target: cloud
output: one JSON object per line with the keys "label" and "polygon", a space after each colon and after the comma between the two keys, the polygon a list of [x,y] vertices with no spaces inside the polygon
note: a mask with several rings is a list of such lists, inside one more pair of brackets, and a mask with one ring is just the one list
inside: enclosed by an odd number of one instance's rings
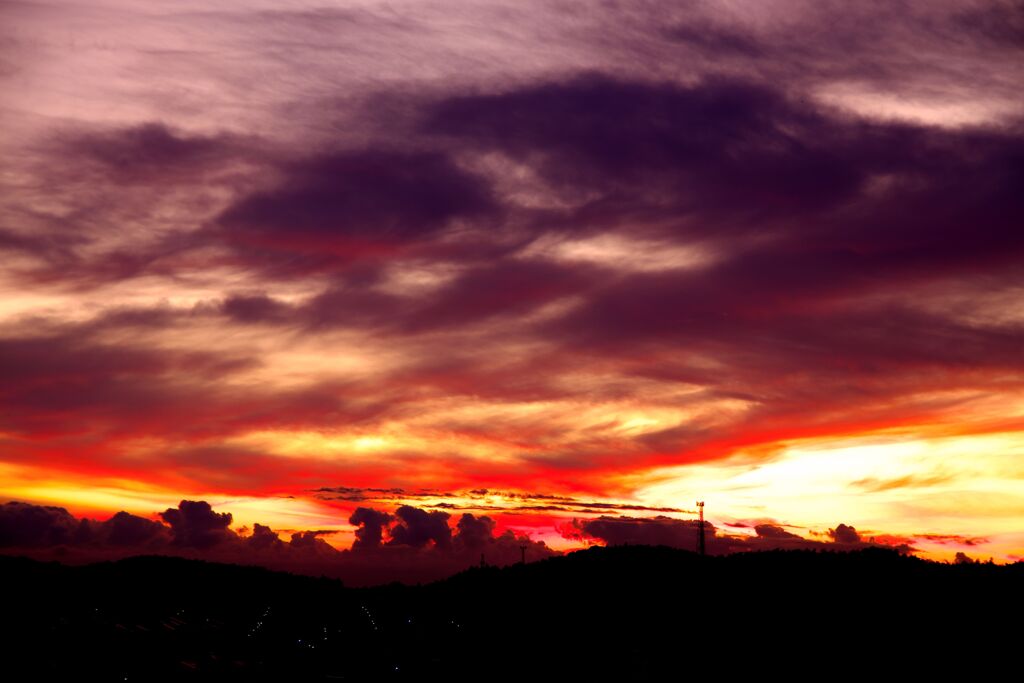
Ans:
{"label": "cloud", "polygon": [[463,545],[466,549],[477,550],[493,539],[496,522],[488,516],[481,516],[477,517],[470,513],[464,513],[460,516],[457,526],[458,531],[455,539],[456,543]]}
{"label": "cloud", "polygon": [[[430,511],[403,504],[397,508],[394,516],[368,508],[358,508],[349,523],[362,525],[356,532],[357,540],[345,555],[353,563],[355,575],[364,576],[373,573],[399,576],[408,581],[420,581],[428,577],[439,578],[479,563],[500,566],[521,562],[524,558],[530,562],[559,555],[542,541],[532,540],[528,535],[508,530],[496,535],[497,521],[488,516],[463,513],[457,521],[453,535],[448,513],[436,510]],[[368,527],[375,535],[370,543],[363,542]],[[386,533],[391,539],[382,545],[381,538]]]}
{"label": "cloud", "polygon": [[470,560],[475,559],[475,554],[479,553],[484,562],[494,565],[506,565],[525,560],[535,561],[560,554],[550,548],[542,541],[535,541],[525,534],[517,534],[510,529],[496,535],[497,521],[488,516],[463,513],[459,518],[456,528],[457,532],[453,538],[454,553]]}
{"label": "cloud", "polygon": [[834,529],[828,529],[828,535],[832,538],[835,543],[854,544],[861,542],[861,538],[856,529],[845,524],[840,524]]}
{"label": "cloud", "polygon": [[712,26],[708,24],[700,24],[691,21],[666,28],[663,33],[669,40],[678,41],[698,50],[718,57],[731,54],[754,58],[764,55],[767,50],[767,46],[761,44],[752,35],[736,30]]}
{"label": "cloud", "polygon": [[[225,494],[314,489],[330,482],[437,487],[443,494],[492,487],[567,492],[562,499],[394,495],[366,490],[325,494],[390,510],[398,506],[493,515],[679,513],[609,500],[655,468],[773,451],[802,438],[919,431],[1017,429],[1005,410],[1024,386],[1019,308],[1024,217],[1018,3],[904,3],[895,8],[787,1],[779,5],[604,3],[582,13],[555,3],[512,14],[476,3],[452,14],[431,3],[400,19],[385,9],[216,12],[200,32],[180,30],[195,18],[185,13],[137,26],[130,12],[76,8],[15,7],[19,38],[4,44],[4,72],[17,73],[27,98],[10,120],[0,211],[4,312],[0,332],[0,460],[88,484],[97,477]],[[386,432],[373,459],[301,451],[306,440],[344,443]],[[855,483],[880,495],[928,481],[917,476]],[[388,519],[363,528],[370,547],[387,541]],[[129,539],[154,530],[132,522],[119,532]],[[769,529],[760,542],[797,542]],[[465,51],[467,25],[480,39]]]}
{"label": "cloud", "polygon": [[[272,528],[256,522],[251,533],[238,533],[230,528],[231,512],[215,512],[208,502],[183,500],[178,506],[158,514],[165,523],[121,512],[104,521],[76,518],[62,508],[12,502],[0,505],[0,546],[7,551],[72,562],[105,560],[145,553],[176,555],[225,562],[260,565],[294,572],[335,576],[357,585],[402,581],[417,582],[439,579],[480,563],[502,566],[525,561],[531,562],[561,554],[540,541],[510,529],[498,533],[499,521],[489,516],[464,512],[453,526],[447,512],[426,510],[403,504],[393,513],[359,506],[348,519],[357,528],[351,550],[338,551],[321,537],[334,531],[295,530],[287,543]],[[697,520],[665,517],[606,516],[574,520],[559,529],[565,537],[611,545],[662,545],[696,551],[698,535]],[[829,530],[830,542],[806,539],[770,523],[755,524],[756,536],[722,534],[710,521],[705,523],[707,553],[714,555],[776,549],[854,549],[877,543],[906,553],[915,552],[908,539],[882,535],[865,539],[846,523]],[[971,545],[973,539],[945,537],[931,541]]]}
{"label": "cloud", "polygon": [[[496,151],[532,164],[557,191],[581,188],[602,194],[601,211],[649,219],[651,210],[683,216],[694,211],[738,218],[757,216],[759,227],[776,215],[800,213],[849,198],[858,188],[862,170],[829,152],[828,146],[835,136],[828,121],[812,110],[795,108],[780,93],[757,84],[713,79],[692,88],[617,79],[596,73],[563,82],[538,85],[496,95],[455,96],[438,104],[424,119],[423,130]],[[816,135],[825,135],[812,143],[800,142]]]}
{"label": "cloud", "polygon": [[[699,535],[697,520],[672,518],[664,516],[650,517],[602,516],[595,519],[578,519],[560,531],[565,536],[582,540],[594,539],[608,545],[640,544],[645,545],[660,545],[697,551]],[[708,554],[717,555],[739,552],[781,549],[789,550],[804,549],[826,550],[841,546],[845,548],[861,547],[868,543],[850,526],[842,524],[828,531],[831,543],[808,539],[787,531],[778,525],[765,523],[755,525],[756,536],[722,534],[711,522],[705,522],[705,543]],[[896,544],[888,543],[883,544],[907,552],[914,550],[906,542]]]}
{"label": "cloud", "polygon": [[159,514],[161,518],[170,525],[174,543],[181,546],[203,549],[209,548],[234,538],[235,534],[228,528],[232,520],[232,513],[215,513],[208,502],[183,500],[179,504],[178,509],[170,508]]}
{"label": "cloud", "polygon": [[394,513],[399,522],[390,528],[391,539],[388,545],[406,545],[416,548],[421,548],[430,543],[435,547],[441,550],[447,550],[451,544],[451,530],[448,524],[449,514],[442,511],[427,511],[407,505],[402,505]]}
{"label": "cloud", "polygon": [[0,547],[29,547],[50,546],[73,542],[78,539],[81,523],[63,508],[51,506],[39,506],[16,501],[12,501],[0,505]]}
{"label": "cloud", "polygon": [[121,511],[104,521],[76,518],[62,507],[37,505],[16,501],[0,504],[0,547],[25,549],[29,548],[80,547],[134,552],[157,551],[165,548],[171,539],[170,530],[161,523]]}
{"label": "cloud", "polygon": [[[719,269],[688,275],[707,292],[728,294],[731,283],[756,281],[767,288],[744,290],[754,297],[798,288],[809,294],[829,296],[838,287],[867,288],[877,281],[863,275],[924,279],[951,265],[979,269],[979,259],[1008,264],[1008,251],[1019,253],[1024,243],[1013,227],[1024,214],[1024,204],[1011,188],[1018,182],[1021,139],[1012,131],[937,131],[907,124],[868,124],[794,99],[761,83],[708,79],[691,87],[616,79],[597,74],[490,95],[455,96],[441,102],[424,118],[424,130],[469,146],[499,152],[534,167],[556,192],[587,197],[573,209],[547,221],[569,230],[654,230],[686,240],[711,240],[729,250]],[[773,236],[750,249],[743,240],[724,245],[723,237]],[[984,225],[980,232],[965,225]]]}
{"label": "cloud", "polygon": [[860,488],[864,490],[874,492],[905,488],[928,487],[944,483],[952,479],[951,475],[935,474],[931,475],[908,475],[886,479],[870,477],[851,482],[851,486]]}
{"label": "cloud", "polygon": [[355,540],[352,547],[353,550],[360,550],[376,548],[381,545],[384,530],[392,518],[391,514],[366,507],[358,507],[349,518],[349,524],[359,527],[355,532]]}
{"label": "cloud", "polygon": [[288,320],[291,310],[288,305],[265,294],[251,294],[247,295],[235,294],[225,298],[221,304],[221,312],[230,319],[242,323],[275,323]]}
{"label": "cloud", "polygon": [[787,531],[781,527],[770,524],[759,524],[754,527],[757,537],[769,539],[781,539],[785,540],[796,539],[802,539],[798,535]]}
{"label": "cloud", "polygon": [[[83,561],[121,557],[139,553],[177,554],[219,561],[264,564],[285,568],[300,563],[336,560],[341,554],[320,537],[324,532],[316,530],[295,531],[288,543],[283,542],[277,533],[267,526],[256,523],[250,536],[241,536],[230,528],[232,513],[216,513],[208,502],[184,500],[175,508],[169,508],[158,515],[165,523],[121,511],[102,521],[76,518],[63,508],[14,501],[0,505],[0,547],[21,551],[60,550],[59,558]],[[74,555],[66,554],[73,549]]]}
{"label": "cloud", "polygon": [[94,162],[109,171],[120,182],[138,183],[157,178],[165,183],[174,172],[186,170],[192,172],[231,160],[240,150],[239,145],[226,136],[212,137],[180,133],[159,122],[148,123],[116,129],[65,134],[59,140],[65,151],[73,159]]}
{"label": "cloud", "polygon": [[[85,329],[83,334],[64,333],[0,338],[0,370],[7,380],[0,399],[5,416],[0,422],[12,434],[81,432],[85,423],[98,431],[112,424],[131,429],[144,429],[162,414],[183,410],[196,380],[184,378],[183,371],[196,371],[212,382],[253,366],[253,359],[202,351],[176,352],[150,347],[100,342]],[[69,425],[67,418],[73,411],[81,421]],[[86,415],[95,417],[90,423]]]}
{"label": "cloud", "polygon": [[148,546],[152,548],[161,548],[171,540],[171,534],[166,526],[158,522],[131,514],[124,511],[116,512],[110,519],[103,522],[91,524],[97,533],[98,539],[101,544],[107,544],[117,547],[133,547]]}
{"label": "cloud", "polygon": [[[645,545],[662,545],[693,550],[697,550],[699,537],[698,522],[694,520],[683,520],[661,516],[646,518],[602,516],[596,519],[575,521],[575,527],[583,536],[598,539],[610,545],[636,544]],[[714,546],[716,530],[713,524],[705,521],[705,530],[706,540],[712,541],[708,546]]]}
{"label": "cloud", "polygon": [[413,308],[396,324],[402,331],[413,332],[441,328],[458,329],[495,316],[506,316],[527,313],[546,304],[575,294],[585,289],[591,281],[584,273],[571,271],[547,263],[519,260],[493,263],[469,270]]}
{"label": "cloud", "polygon": [[[936,420],[956,406],[936,403],[935,395],[953,387],[981,390],[1014,382],[1020,324],[1010,319],[923,307],[922,300],[895,297],[885,287],[950,287],[970,299],[972,288],[1012,284],[1011,259],[1021,245],[1013,225],[1021,207],[1012,192],[1019,142],[1011,130],[948,131],[895,123],[866,123],[807,102],[757,80],[707,78],[686,84],[595,73],[406,102],[419,115],[417,152],[386,145],[311,154],[297,161],[269,155],[259,190],[242,181],[226,208],[189,237],[189,259],[230,252],[233,265],[255,268],[264,286],[228,293],[214,303],[183,311],[121,308],[59,337],[20,336],[10,342],[54,345],[49,358],[106,353],[130,363],[89,383],[34,381],[31,395],[12,390],[10,426],[43,434],[65,425],[71,395],[105,432],[212,441],[256,429],[355,424],[416,412],[436,428],[499,444],[524,443],[511,460],[532,481],[543,480],[547,466],[587,473],[720,456],[755,434],[803,429],[793,420],[813,404],[820,430],[913,418]],[[243,324],[278,349],[299,329],[306,343],[347,331],[389,348],[396,362],[386,371],[342,385],[316,382],[242,400],[205,379],[218,372],[244,382],[266,358],[139,347],[127,342],[72,341],[74,331],[113,337],[144,326],[154,338],[185,331],[179,325],[200,323],[228,330]],[[573,442],[551,413],[535,416],[529,425],[494,419],[483,425],[417,410],[443,396],[480,398],[497,411],[518,401],[580,401],[579,384],[569,378],[582,361],[598,371],[583,400],[594,404],[684,383],[701,385],[701,400],[742,400],[748,410],[707,415],[624,438],[609,434]],[[533,237],[572,240],[593,233],[706,244],[713,257],[693,268],[640,271],[554,258]],[[127,146],[155,140],[140,156],[185,163],[215,140],[154,127],[117,133]],[[492,188],[492,163],[512,162],[543,182],[538,194],[560,200],[559,208],[525,208],[518,194]],[[299,266],[309,259],[332,272],[330,280],[301,297],[277,297],[265,265]],[[440,269],[446,274],[429,287],[395,287],[388,279],[408,266]],[[491,218],[498,214],[525,240],[496,259],[488,257],[505,245]],[[337,241],[377,245],[363,256],[319,248]],[[205,405],[198,421],[179,419],[185,406]],[[154,366],[129,377],[136,355]],[[473,346],[452,342],[472,332]]]}
{"label": "cloud", "polygon": [[935,534],[915,534],[913,538],[935,543],[944,544],[960,544],[970,546],[989,543],[990,539],[983,537],[952,534]]}
{"label": "cloud", "polygon": [[1024,49],[1024,14],[1019,0],[1010,0],[1006,2],[994,3],[979,7],[972,7],[954,15],[953,23],[957,28],[964,29],[990,41],[998,46],[1018,50]]}
{"label": "cloud", "polygon": [[319,499],[355,502],[374,502],[388,505],[401,504],[408,501],[416,502],[421,509],[438,508],[446,510],[501,511],[542,511],[592,513],[619,511],[677,512],[693,512],[682,508],[650,506],[566,495],[496,489],[479,489],[452,491],[421,489],[335,486],[318,488],[312,492]]}
{"label": "cloud", "polygon": [[252,534],[246,539],[246,543],[255,550],[259,552],[280,552],[284,546],[284,542],[280,539],[278,534],[269,527],[255,522],[253,527]]}
{"label": "cloud", "polygon": [[[5,228],[0,235],[0,251],[11,251],[10,266],[21,282],[43,289],[73,287],[80,293],[144,276],[171,277],[183,263],[178,258],[192,243],[189,236],[212,217],[243,178],[254,175],[265,154],[253,137],[229,134],[199,134],[155,120],[121,126],[71,120],[55,129],[51,125],[20,158],[21,181],[8,186],[4,204]],[[39,187],[47,187],[45,209],[41,209]],[[113,231],[112,224],[130,228]]]}
{"label": "cloud", "polygon": [[311,558],[319,557],[328,558],[332,558],[338,555],[338,551],[332,546],[321,538],[321,532],[315,531],[301,531],[293,534],[289,542],[290,547],[300,552],[307,561]]}
{"label": "cloud", "polygon": [[300,260],[312,268],[361,259],[382,257],[443,229],[455,220],[492,214],[496,208],[485,181],[457,167],[447,156],[434,152],[412,153],[370,149],[362,151],[347,151],[282,166],[285,181],[278,187],[250,194],[226,209],[219,218],[217,237],[254,260],[266,259],[271,265],[284,259]]}

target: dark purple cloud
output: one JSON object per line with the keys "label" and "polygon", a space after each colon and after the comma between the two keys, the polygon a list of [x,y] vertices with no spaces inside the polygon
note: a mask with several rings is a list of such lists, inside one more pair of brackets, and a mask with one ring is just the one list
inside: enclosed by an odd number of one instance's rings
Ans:
{"label": "dark purple cloud", "polygon": [[14,501],[0,505],[0,547],[31,548],[44,548],[62,546],[83,546],[123,550],[134,549],[138,551],[164,548],[171,539],[168,527],[160,523],[122,511],[103,521],[75,518],[63,507],[43,506]]}
{"label": "dark purple cloud", "polygon": [[849,198],[858,189],[864,170],[833,153],[842,129],[811,109],[794,106],[780,92],[744,82],[710,81],[692,88],[625,81],[595,74],[560,83],[552,83],[494,95],[454,97],[438,104],[425,118],[424,130],[467,144],[499,151],[534,165],[557,189],[585,188],[603,195],[593,209],[622,215],[683,217],[694,211],[742,218],[757,217],[760,223],[779,214],[796,215]]}
{"label": "dark purple cloud", "polygon": [[136,126],[96,132],[84,132],[65,136],[60,140],[66,153],[73,159],[93,162],[103,167],[115,176],[118,182],[145,182],[155,177],[165,182],[175,172],[187,170],[194,172],[237,158],[244,149],[225,136],[213,137],[190,135],[172,130],[162,123],[152,122]]}
{"label": "dark purple cloud", "polygon": [[1018,0],[1008,1],[967,8],[954,15],[953,23],[956,28],[966,30],[999,46],[1019,50],[1024,49],[1024,5]]}
{"label": "dark purple cloud", "polygon": [[[617,517],[602,516],[596,519],[576,521],[575,526],[583,536],[599,539],[610,545],[637,544],[642,545],[661,545],[692,550],[697,550],[699,538],[698,522],[694,520],[682,520],[661,516],[649,518]],[[706,541],[710,541],[709,550],[716,548],[716,530],[713,524],[705,522]]]}
{"label": "dark purple cloud", "polygon": [[[695,551],[698,547],[699,532],[697,520],[671,518],[663,516],[643,518],[603,516],[595,519],[575,520],[571,526],[563,530],[563,534],[584,539],[596,539],[608,545],[638,544],[643,545],[662,545]],[[763,550],[786,549],[815,549],[819,550],[861,547],[866,543],[853,527],[843,524],[829,530],[830,543],[804,538],[773,524],[759,524],[755,526],[756,537],[723,534],[711,523],[705,522],[706,551],[712,555]],[[909,552],[913,549],[904,541],[899,544],[886,543],[886,547],[894,547],[903,552]]]}
{"label": "dark purple cloud", "polygon": [[290,539],[289,544],[290,548],[299,551],[305,558],[310,559],[317,557],[328,558],[332,558],[339,554],[337,550],[322,538],[323,532],[319,532],[315,531],[301,531],[294,533]]}
{"label": "dark purple cloud", "polygon": [[426,118],[424,128],[470,146],[499,151],[534,166],[554,187],[586,190],[589,199],[561,222],[569,229],[614,227],[614,221],[667,224],[682,237],[716,239],[739,230],[777,237],[752,251],[738,250],[739,260],[728,260],[724,268],[771,286],[798,275],[803,283],[864,284],[864,279],[900,273],[928,277],[927,268],[947,267],[953,262],[966,266],[963,252],[1004,263],[1024,245],[1016,226],[1024,215],[1024,201],[1014,189],[1021,184],[1022,141],[1017,131],[942,131],[901,123],[867,123],[812,106],[759,84],[710,80],[692,87],[622,81],[597,75],[497,94],[455,97],[440,103]]}
{"label": "dark purple cloud", "polygon": [[200,549],[206,549],[235,538],[234,532],[229,529],[232,519],[231,513],[215,513],[208,502],[182,500],[177,509],[171,507],[160,514],[161,518],[170,526],[174,544],[184,547],[192,547]]}
{"label": "dark purple cloud", "polygon": [[265,294],[237,294],[226,297],[221,305],[221,312],[231,320],[242,323],[276,323],[288,320],[292,310],[288,305]]}
{"label": "dark purple cloud", "polygon": [[496,522],[488,516],[475,516],[469,513],[463,513],[459,519],[457,526],[458,532],[456,536],[456,541],[468,549],[477,550],[493,539]]}
{"label": "dark purple cloud", "polygon": [[284,543],[279,537],[278,533],[274,532],[270,527],[258,523],[254,523],[252,533],[246,540],[247,544],[257,551],[279,551],[284,547]]}
{"label": "dark purple cloud", "polygon": [[355,532],[355,540],[351,549],[358,550],[376,548],[381,545],[384,530],[392,519],[391,515],[385,512],[365,507],[358,507],[349,518],[349,524],[359,527]]}
{"label": "dark purple cloud", "polygon": [[834,529],[829,529],[828,534],[835,543],[854,544],[859,543],[861,539],[860,535],[854,527],[844,524],[840,524]]}
{"label": "dark purple cloud", "polygon": [[230,528],[232,514],[215,512],[209,502],[182,500],[178,507],[168,509],[158,515],[165,523],[120,511],[104,521],[76,518],[63,508],[14,501],[0,505],[0,547],[20,551],[63,549],[77,553],[66,557],[85,561],[145,553],[174,554],[203,557],[213,560],[257,563],[329,561],[336,560],[341,554],[322,539],[323,531],[295,531],[288,543],[281,540],[277,532],[262,524],[255,524],[251,535],[241,536]]}
{"label": "dark purple cloud", "polygon": [[768,524],[759,524],[754,527],[756,533],[759,538],[782,540],[790,540],[801,539],[801,537],[788,531],[776,525]]}
{"label": "dark purple cloud", "polygon": [[101,544],[107,544],[117,547],[134,547],[147,546],[156,548],[164,546],[170,539],[171,533],[164,524],[122,511],[103,522],[91,524],[98,534],[98,539]]}
{"label": "dark purple cloud", "polygon": [[668,40],[680,42],[690,47],[717,57],[735,55],[752,58],[760,57],[768,50],[767,46],[762,44],[752,35],[741,30],[716,27],[706,23],[691,22],[665,28],[663,34]]}
{"label": "dark purple cloud", "polygon": [[63,508],[51,506],[39,506],[15,501],[0,504],[0,547],[33,547],[58,545],[75,541],[81,526],[80,522]]}
{"label": "dark purple cloud", "polygon": [[249,253],[254,259],[284,257],[307,259],[313,268],[318,264],[387,256],[394,250],[431,235],[450,225],[454,220],[493,215],[496,206],[485,181],[456,166],[446,155],[437,152],[409,153],[372,149],[358,152],[344,152],[287,165],[280,169],[285,178],[279,187],[253,193],[233,204],[219,217],[220,236],[231,246]]}
{"label": "dark purple cloud", "polygon": [[390,528],[390,545],[405,545],[420,549],[428,544],[441,550],[447,550],[451,545],[451,530],[448,524],[449,514],[442,511],[427,511],[407,505],[402,505],[395,512],[398,523]]}

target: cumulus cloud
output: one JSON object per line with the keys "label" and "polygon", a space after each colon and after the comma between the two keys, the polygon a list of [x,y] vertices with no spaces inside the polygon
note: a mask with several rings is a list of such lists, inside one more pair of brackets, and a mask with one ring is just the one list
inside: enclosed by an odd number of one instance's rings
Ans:
{"label": "cumulus cloud", "polygon": [[251,534],[242,536],[231,528],[232,514],[215,512],[209,502],[182,500],[178,507],[165,510],[157,515],[166,523],[120,511],[104,521],[76,518],[63,508],[14,501],[0,505],[0,547],[18,550],[74,549],[79,560],[115,557],[144,553],[180,554],[220,561],[270,564],[284,569],[298,563],[336,560],[341,554],[320,537],[326,532],[318,530],[297,530],[286,544],[271,527],[255,523]]}
{"label": "cumulus cloud", "polygon": [[162,549],[171,541],[170,529],[161,523],[121,511],[104,521],[77,518],[61,507],[36,505],[17,501],[0,504],[0,547],[31,548],[45,548],[61,546],[78,546],[141,551]]}
{"label": "cumulus cloud", "polygon": [[215,513],[209,503],[202,501],[193,501],[183,500],[177,508],[169,508],[159,515],[170,526],[173,540],[176,545],[206,549],[237,537],[229,528],[232,521],[232,513]]}
{"label": "cumulus cloud", "polygon": [[[662,545],[693,550],[697,550],[699,535],[698,522],[694,520],[683,520],[661,516],[649,518],[603,516],[592,520],[577,520],[575,526],[584,537],[599,539],[610,545],[637,544],[648,545]],[[714,541],[716,533],[714,525],[705,521],[705,530],[706,540]]]}
{"label": "cumulus cloud", "polygon": [[367,507],[358,507],[349,518],[349,524],[358,527],[355,532],[355,540],[352,546],[353,550],[376,548],[381,545],[384,530],[389,522],[393,519],[390,514]]}
{"label": "cumulus cloud", "polygon": [[442,511],[427,511],[407,505],[402,505],[394,513],[399,522],[390,528],[391,545],[406,545],[416,548],[420,548],[430,543],[435,547],[441,550],[447,550],[451,544],[451,530],[448,524],[449,514]]}
{"label": "cumulus cloud", "polygon": [[32,547],[57,545],[76,541],[81,523],[63,508],[51,506],[41,506],[15,501],[0,504],[0,546]]}
{"label": "cumulus cloud", "polygon": [[100,541],[114,546],[129,547],[147,546],[157,548],[166,544],[170,539],[170,533],[167,527],[161,523],[122,511],[120,511],[107,520],[92,526],[98,530]]}
{"label": "cumulus cloud", "polygon": [[[572,538],[596,540],[608,545],[640,544],[645,545],[661,545],[690,550],[698,549],[699,530],[697,520],[671,518],[663,516],[642,518],[621,516],[617,517],[603,516],[595,519],[577,520],[562,530],[563,535]],[[842,523],[827,532],[831,543],[801,537],[775,524],[763,523],[754,525],[756,536],[724,534],[709,522],[705,522],[706,549],[709,554],[721,554],[776,549],[835,549],[838,545],[846,548],[863,547],[867,542],[850,526]],[[885,541],[884,545],[908,552],[913,549],[905,542],[895,544]],[[879,542],[889,540],[883,537]]]}
{"label": "cumulus cloud", "polygon": [[257,551],[279,551],[284,545],[278,534],[269,527],[255,522],[252,533],[246,540],[247,544]]}
{"label": "cumulus cloud", "polygon": [[861,542],[861,537],[854,527],[841,523],[836,528],[828,530],[828,535],[832,538],[835,543],[850,544],[855,544]]}
{"label": "cumulus cloud", "polygon": [[338,551],[331,545],[321,538],[322,532],[314,531],[300,531],[293,534],[289,542],[290,547],[300,552],[307,560],[318,557],[323,558],[330,558],[338,555]]}
{"label": "cumulus cloud", "polygon": [[[540,541],[509,528],[498,534],[499,522],[488,516],[464,512],[452,526],[449,513],[404,505],[391,513],[366,507],[356,508],[348,522],[357,527],[352,549],[339,551],[323,539],[330,531],[296,529],[286,543],[272,528],[256,522],[250,534],[230,529],[231,513],[217,513],[206,501],[186,501],[159,514],[166,523],[121,512],[104,521],[76,518],[63,508],[11,501],[0,506],[0,549],[77,562],[154,553],[258,565],[295,572],[332,575],[357,585],[383,583],[394,580],[417,582],[439,579],[480,563],[499,566],[536,561],[561,554]],[[727,534],[706,521],[705,530],[707,552],[713,555],[779,549],[850,550],[876,544],[913,553],[912,539],[930,540],[927,534],[902,538],[890,537],[864,538],[852,527],[843,523],[828,531],[829,542],[804,538],[772,523],[755,524],[756,536]],[[560,529],[564,537],[610,545],[661,545],[696,551],[698,535],[697,520],[665,517],[604,516],[576,520]],[[956,542],[970,546],[969,537]]]}
{"label": "cumulus cloud", "polygon": [[[410,582],[442,577],[482,562],[488,565],[503,566],[524,561],[531,562],[559,555],[545,543],[508,529],[497,535],[497,521],[488,516],[463,513],[458,519],[453,530],[449,523],[450,515],[442,511],[430,511],[403,504],[397,509],[394,516],[369,508],[359,508],[350,523],[363,525],[356,531],[357,541],[346,555],[361,576],[397,575]],[[379,542],[372,544],[362,544],[362,535],[369,525]],[[384,533],[391,539],[382,544],[379,540]]]}
{"label": "cumulus cloud", "polygon": [[493,539],[496,522],[488,516],[475,516],[470,513],[463,513],[459,519],[457,526],[456,542],[471,550],[477,550]]}

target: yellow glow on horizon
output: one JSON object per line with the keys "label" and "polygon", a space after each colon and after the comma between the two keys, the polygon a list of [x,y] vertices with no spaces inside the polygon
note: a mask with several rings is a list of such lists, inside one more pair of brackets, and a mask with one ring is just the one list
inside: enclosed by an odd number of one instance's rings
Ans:
{"label": "yellow glow on horizon", "polygon": [[[832,526],[845,522],[865,534],[952,534],[989,537],[1004,555],[1024,549],[1005,547],[998,540],[1024,531],[1024,433],[1009,433],[923,438],[886,435],[840,439],[811,439],[792,442],[768,461],[758,460],[741,453],[726,461],[666,468],[647,474],[649,483],[639,487],[635,497],[647,505],[671,505],[696,497],[707,499],[709,518],[730,520],[767,518],[823,533],[822,520]],[[927,543],[926,555],[943,556],[943,550]]]}
{"label": "yellow glow on horizon", "polygon": [[63,507],[76,516],[105,519],[122,510],[143,517],[154,518],[165,509],[177,507],[181,500],[205,500],[218,512],[230,512],[233,517],[232,528],[238,528],[260,523],[275,529],[311,529],[350,530],[346,519],[339,517],[337,511],[315,500],[285,496],[232,496],[212,491],[169,491],[134,480],[129,481],[103,478],[74,480],[56,476],[48,472],[41,475],[31,467],[3,464],[0,468],[0,501],[15,500],[36,504]]}

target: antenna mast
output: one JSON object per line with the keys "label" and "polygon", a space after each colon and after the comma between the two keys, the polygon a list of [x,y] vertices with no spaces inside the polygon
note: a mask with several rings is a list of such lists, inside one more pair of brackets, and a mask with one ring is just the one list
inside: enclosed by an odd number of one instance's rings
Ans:
{"label": "antenna mast", "polygon": [[705,556],[705,533],[704,510],[705,501],[697,501],[696,505],[699,511],[698,532],[699,530],[698,551],[701,556]]}

